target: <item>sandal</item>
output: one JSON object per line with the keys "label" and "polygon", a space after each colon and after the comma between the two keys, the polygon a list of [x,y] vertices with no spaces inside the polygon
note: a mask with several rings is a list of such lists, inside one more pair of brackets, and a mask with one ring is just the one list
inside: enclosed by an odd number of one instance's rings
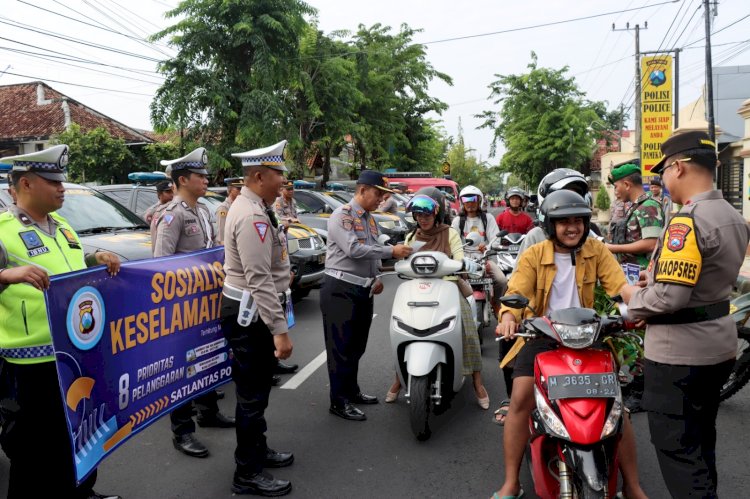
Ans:
{"label": "sandal", "polygon": [[496,491],[490,499],[520,499],[524,497],[524,491],[521,487],[517,495],[506,495],[501,497]]}
{"label": "sandal", "polygon": [[[493,422],[498,425],[503,426],[508,413],[510,402],[507,398],[500,402],[500,406],[494,413]],[[501,419],[498,418],[500,415]]]}

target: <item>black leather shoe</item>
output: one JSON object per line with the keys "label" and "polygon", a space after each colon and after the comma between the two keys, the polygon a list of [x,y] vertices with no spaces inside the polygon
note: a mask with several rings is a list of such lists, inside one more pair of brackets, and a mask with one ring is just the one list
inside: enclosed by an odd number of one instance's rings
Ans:
{"label": "black leather shoe", "polygon": [[224,415],[220,412],[218,412],[209,416],[198,415],[197,420],[198,425],[203,427],[232,428],[236,426],[235,417],[227,416]]}
{"label": "black leather shoe", "polygon": [[296,372],[298,368],[298,364],[287,364],[279,360],[274,370],[275,374],[291,374]]}
{"label": "black leather shoe", "polygon": [[340,417],[344,419],[355,421],[366,421],[366,414],[354,406],[348,403],[347,403],[342,406],[330,405],[329,412]]}
{"label": "black leather shoe", "polygon": [[118,495],[100,494],[92,490],[87,499],[123,499]]}
{"label": "black leather shoe", "polygon": [[235,473],[232,485],[232,491],[237,494],[250,494],[271,497],[281,496],[289,494],[292,489],[291,481],[276,479],[271,475],[264,472],[246,476],[242,476]]}
{"label": "black leather shoe", "polygon": [[272,378],[271,385],[273,386],[277,386],[281,381],[281,377],[277,375],[273,375]]}
{"label": "black leather shoe", "polygon": [[360,392],[353,398],[352,402],[356,404],[361,404],[370,405],[379,403],[378,398],[375,396],[367,395]]}
{"label": "black leather shoe", "polygon": [[194,433],[190,433],[185,435],[173,435],[173,443],[175,448],[188,456],[201,458],[209,456],[209,451],[200,441],[196,439]]}
{"label": "black leather shoe", "polygon": [[285,467],[291,465],[294,461],[294,455],[290,452],[278,452],[270,448],[266,450],[266,455],[264,461],[264,468],[280,468]]}

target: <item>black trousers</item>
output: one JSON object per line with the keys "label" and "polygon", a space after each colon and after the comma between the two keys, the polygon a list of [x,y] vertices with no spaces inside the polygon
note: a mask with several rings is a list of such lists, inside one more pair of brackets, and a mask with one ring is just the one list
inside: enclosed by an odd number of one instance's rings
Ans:
{"label": "black trousers", "polygon": [[[506,386],[507,398],[510,399],[512,393],[513,379],[513,366],[514,362],[512,362],[501,369]],[[506,341],[502,339],[499,342],[499,354],[498,361],[501,361],[509,352],[515,343],[514,341]]]}
{"label": "black trousers", "polygon": [[264,412],[268,405],[274,369],[276,365],[275,348],[271,332],[260,318],[246,327],[240,326],[237,322],[239,303],[224,296],[222,305],[221,316],[222,330],[232,350],[232,377],[236,386],[236,424],[237,446],[235,452],[235,459],[238,474],[247,476],[262,471],[267,448],[265,433],[267,428]]}
{"label": "black trousers", "polygon": [[655,447],[661,471],[668,489],[673,498],[717,498],[716,441],[716,419],[718,410],[720,389],[729,377],[734,364],[734,360],[715,365],[693,366],[662,364],[646,359],[644,363],[645,386],[642,407],[647,410],[652,443]]}
{"label": "black trousers", "polygon": [[195,432],[195,424],[192,417],[193,405],[202,417],[212,418],[219,412],[218,403],[218,397],[216,391],[212,390],[186,403],[174,410],[170,414],[171,427],[173,434],[181,436]]}
{"label": "black trousers", "polygon": [[345,282],[327,275],[320,292],[320,306],[322,311],[330,386],[330,404],[340,406],[353,399],[360,390],[357,380],[360,359],[365,352],[373,313],[373,298],[369,296],[370,289]]}
{"label": "black trousers", "polygon": [[0,374],[0,406],[2,425],[0,444],[10,460],[8,499],[44,497],[88,498],[96,481],[96,470],[78,488],[75,483],[75,477],[72,444],[64,412],[66,410],[61,397],[55,362],[26,365],[3,362]]}

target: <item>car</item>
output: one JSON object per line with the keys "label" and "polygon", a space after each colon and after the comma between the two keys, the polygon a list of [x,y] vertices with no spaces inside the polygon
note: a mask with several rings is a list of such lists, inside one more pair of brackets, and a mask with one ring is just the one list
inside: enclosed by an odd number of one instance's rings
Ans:
{"label": "car", "polygon": [[[295,275],[291,287],[295,302],[308,295],[311,290],[321,286],[323,280],[326,249],[324,240],[312,228],[301,223],[290,225],[287,231],[288,246],[291,268]],[[144,184],[122,184],[96,187],[99,191],[134,211],[142,218],[147,209],[158,201],[155,186]],[[212,222],[216,229],[215,213],[216,209],[226,197],[210,189],[199,201],[207,206],[212,215]]]}
{"label": "car", "polygon": [[[68,221],[80,238],[86,253],[92,253],[98,250],[105,250],[116,254],[124,261],[152,258],[150,233],[148,225],[134,213],[91,188],[68,182],[62,184],[65,188],[65,201],[58,213]],[[0,210],[4,210],[14,202],[9,194],[7,180],[0,180]]]}
{"label": "car", "polygon": [[[327,191],[299,190],[295,189],[294,194],[294,198],[298,205],[298,208],[302,208],[304,212],[300,217],[300,221],[304,215],[309,213],[322,215],[317,220],[313,220],[312,217],[305,217],[305,223],[310,223],[312,227],[318,230],[320,225],[322,225],[321,218],[325,220],[325,227],[320,228],[327,231],[327,219],[334,210],[345,203],[333,194],[340,194],[340,191],[332,192]],[[376,212],[371,213],[381,232],[389,237],[388,244],[397,244],[403,242],[407,231],[406,225],[398,216],[386,213]]]}

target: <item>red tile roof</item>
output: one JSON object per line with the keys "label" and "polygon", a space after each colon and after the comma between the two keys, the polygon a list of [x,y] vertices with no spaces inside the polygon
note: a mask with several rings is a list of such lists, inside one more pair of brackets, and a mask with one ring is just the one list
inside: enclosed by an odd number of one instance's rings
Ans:
{"label": "red tile roof", "polygon": [[79,125],[84,132],[103,126],[113,137],[122,138],[127,143],[154,141],[140,132],[104,115],[57,91],[42,82],[37,82],[0,86],[0,142],[9,142],[35,140],[45,140],[65,130],[65,115],[63,101],[67,101],[70,114],[70,121]]}

